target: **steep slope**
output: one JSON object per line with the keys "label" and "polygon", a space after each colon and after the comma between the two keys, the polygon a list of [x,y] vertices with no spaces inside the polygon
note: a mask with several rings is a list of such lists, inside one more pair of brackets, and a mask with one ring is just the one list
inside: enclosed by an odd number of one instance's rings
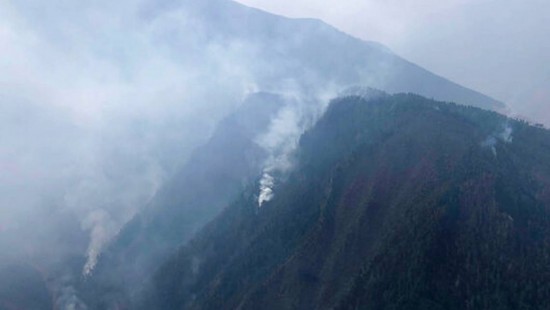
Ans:
{"label": "steep slope", "polygon": [[251,187],[234,203],[158,271],[143,302],[143,309],[326,309],[335,307],[345,309],[543,309],[549,308],[550,286],[547,280],[550,275],[550,136],[548,131],[483,110],[433,101],[414,95],[388,95],[368,100],[350,96],[334,101],[318,124],[301,138],[295,172],[275,188],[276,197],[258,209],[255,187]]}
{"label": "steep slope", "polygon": [[256,177],[267,154],[254,140],[258,134],[268,129],[271,119],[279,109],[285,106],[285,100],[277,95],[265,93],[257,93],[248,97],[238,111],[229,116],[221,122],[209,141],[195,151],[189,160],[155,197],[146,210],[136,216],[123,230],[102,255],[98,265],[90,278],[84,279],[81,290],[90,306],[97,305],[98,308],[106,308],[105,304],[124,302],[134,293],[140,290],[141,285],[169,254],[173,253],[178,246],[184,243],[203,225],[214,217],[225,207]]}
{"label": "steep slope", "polygon": [[[235,2],[226,0],[212,0],[208,1],[186,0],[172,3],[163,8],[149,12],[147,16],[151,23],[178,16],[182,16],[183,23],[171,29],[170,37],[174,39],[171,45],[190,61],[197,59],[193,56],[211,52],[218,57],[224,57],[229,64],[245,71],[259,88],[265,90],[292,88],[304,89],[309,92],[321,91],[328,88],[340,89],[355,85],[365,85],[392,92],[411,92],[440,100],[444,100],[496,110],[504,108],[503,104],[484,95],[451,82],[401,58],[379,43],[362,41],[343,33],[319,20],[309,19],[289,19],[244,6]],[[199,35],[190,42],[189,37],[190,33]]]}
{"label": "steep slope", "polygon": [[[183,67],[196,68],[196,63],[201,63],[199,77],[210,78],[209,67],[224,64],[231,78],[243,78],[252,88],[313,100],[335,93],[353,85],[367,85],[394,92],[413,92],[436,98],[498,110],[504,108],[500,102],[446,80],[402,59],[378,43],[362,41],[347,35],[318,20],[285,18],[250,8],[228,0],[185,0],[163,2],[141,12],[140,18],[153,28],[158,37]],[[210,144],[196,151],[189,161],[173,179],[161,189],[148,209],[129,223],[103,254],[92,278],[85,281],[82,288],[89,295],[88,302],[103,304],[96,296],[107,296],[106,300],[122,298],[119,289],[135,293],[162,259],[177,246],[186,242],[192,234],[237,196],[249,179],[258,175],[259,163],[264,155],[251,141],[250,137],[261,132],[261,127],[252,127],[245,130],[230,128],[233,121],[225,121],[219,128]],[[223,93],[222,87],[211,91]]]}

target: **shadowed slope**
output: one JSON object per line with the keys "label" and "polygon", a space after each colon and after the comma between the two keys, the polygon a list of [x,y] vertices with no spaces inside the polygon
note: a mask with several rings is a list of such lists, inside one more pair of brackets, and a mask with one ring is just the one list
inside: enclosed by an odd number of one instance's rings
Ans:
{"label": "shadowed slope", "polygon": [[[336,307],[355,309],[513,309],[524,307],[541,309],[548,306],[550,286],[545,279],[549,276],[550,250],[550,135],[548,131],[511,120],[492,112],[433,101],[414,95],[393,95],[366,101],[354,96],[336,100],[316,126],[302,137],[296,170],[287,181],[276,188],[276,197],[259,210],[256,206],[253,191],[245,191],[239,200],[224,212],[157,272],[145,308],[176,309],[324,309]],[[512,139],[503,133],[508,126],[513,130]]]}

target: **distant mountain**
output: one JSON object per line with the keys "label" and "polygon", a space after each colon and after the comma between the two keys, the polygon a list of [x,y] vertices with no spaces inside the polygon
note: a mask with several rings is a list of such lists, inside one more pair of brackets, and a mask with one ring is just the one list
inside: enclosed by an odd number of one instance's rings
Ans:
{"label": "distant mountain", "polygon": [[[412,92],[431,98],[495,110],[504,109],[503,104],[484,95],[451,82],[401,58],[379,43],[363,41],[341,32],[319,20],[311,19],[290,19],[247,7],[229,0],[213,0],[208,1],[186,0],[171,2],[162,7],[143,14],[152,23],[181,15],[180,24],[174,23],[170,29],[171,46],[182,56],[182,61],[192,61],[198,59],[195,55],[201,55],[207,53],[226,60],[228,64],[245,71],[252,81],[262,90],[274,91],[287,88],[304,90],[308,92],[318,92],[331,88],[337,91],[356,85],[364,85],[391,92]],[[191,42],[189,34],[193,34]]]}
{"label": "distant mountain", "polygon": [[[440,99],[494,109],[502,109],[502,104],[488,97],[450,82],[402,59],[378,43],[361,41],[343,33],[320,21],[308,19],[290,19],[274,15],[227,0],[212,0],[208,1],[187,0],[167,3],[143,13],[143,18],[151,23],[161,20],[170,20],[172,15],[183,16],[181,26],[174,22],[170,41],[175,51],[179,51],[183,62],[197,60],[196,54],[213,53],[237,66],[244,66],[260,90],[267,89],[286,96],[290,88],[300,97],[319,97],[319,92],[330,91],[339,92],[353,85],[366,85],[390,91],[413,92]],[[241,179],[243,175],[259,174],[254,168],[236,165],[232,167],[221,167],[233,157],[243,158],[244,154],[236,154],[249,147],[250,141],[260,130],[258,126],[247,129],[247,142],[234,143],[234,139],[241,139],[242,129],[227,128],[233,121],[225,120],[214,135],[210,144],[218,142],[217,146],[206,146],[196,152],[185,167],[161,190],[146,212],[137,216],[122,232],[115,242],[115,247],[127,252],[132,257],[141,257],[140,244],[154,243],[161,249],[185,242],[189,235],[180,231],[194,231],[203,223],[194,219],[212,217],[231,196],[223,190],[232,186],[218,177],[222,174],[233,182]],[[261,123],[265,126],[275,114],[264,113]],[[214,182],[223,185],[219,193],[210,193]],[[217,200],[213,205],[201,203],[202,199],[206,198]],[[246,102],[238,114],[249,108]],[[175,222],[180,223],[181,228],[174,230]],[[271,104],[266,108],[272,111],[277,108]],[[192,41],[188,38],[187,33],[193,33]],[[203,214],[191,215],[190,210]],[[137,270],[141,269],[141,263],[136,263]],[[208,188],[208,194],[201,187]],[[143,227],[157,227],[149,230]],[[110,256],[109,249],[104,256]]]}
{"label": "distant mountain", "polygon": [[93,275],[80,283],[80,293],[91,308],[104,308],[112,302],[129,302],[139,295],[144,284],[163,260],[184,244],[203,226],[239,197],[240,193],[257,180],[261,172],[261,165],[267,154],[253,140],[267,128],[272,119],[288,98],[311,100],[328,97],[347,89],[346,96],[363,96],[361,88],[349,88],[355,85],[364,85],[392,92],[414,92],[428,97],[496,110],[504,109],[503,104],[477,92],[463,87],[427,71],[401,58],[382,45],[353,38],[318,20],[284,18],[226,0],[184,0],[180,1],[166,1],[140,13],[145,22],[163,24],[168,31],[160,31],[159,39],[169,44],[174,56],[184,66],[188,63],[191,69],[199,61],[207,68],[211,59],[222,59],[227,71],[248,78],[252,91],[265,91],[246,100],[240,109],[221,122],[209,141],[195,151],[188,161],[157,194],[147,208],[127,224],[102,254]]}
{"label": "distant mountain", "polygon": [[285,106],[285,100],[279,96],[267,93],[251,94],[240,108],[221,122],[208,142],[194,151],[187,163],[164,187],[145,210],[130,221],[103,254],[92,276],[83,282],[82,293],[88,292],[88,303],[104,309],[112,301],[126,300],[134,293],[138,294],[142,284],[175,249],[192,237],[194,233],[226,207],[256,178],[267,155],[265,151],[254,141],[258,134],[267,130],[271,119],[279,109]]}
{"label": "distant mountain", "polygon": [[514,309],[548,309],[550,305],[550,170],[550,132],[488,111],[430,100],[416,95],[398,94],[365,99],[357,96],[343,97],[332,102],[323,118],[301,138],[295,170],[286,181],[276,185],[274,198],[259,208],[256,201],[257,187],[251,186],[242,192],[239,198],[158,270],[141,305],[143,309]]}

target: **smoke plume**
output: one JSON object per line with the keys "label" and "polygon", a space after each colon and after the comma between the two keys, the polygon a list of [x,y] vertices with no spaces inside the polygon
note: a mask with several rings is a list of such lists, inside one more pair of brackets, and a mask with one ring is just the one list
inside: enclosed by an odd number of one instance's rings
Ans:
{"label": "smoke plume", "polygon": [[293,168],[293,157],[301,136],[307,129],[311,127],[322,114],[326,108],[330,99],[337,93],[337,86],[328,87],[322,90],[314,89],[309,91],[299,90],[297,85],[289,84],[294,86],[289,89],[281,91],[286,99],[286,105],[273,117],[267,131],[256,138],[256,143],[262,147],[269,155],[264,163],[259,183],[258,206],[260,207],[275,197],[275,189],[278,179],[283,177]]}

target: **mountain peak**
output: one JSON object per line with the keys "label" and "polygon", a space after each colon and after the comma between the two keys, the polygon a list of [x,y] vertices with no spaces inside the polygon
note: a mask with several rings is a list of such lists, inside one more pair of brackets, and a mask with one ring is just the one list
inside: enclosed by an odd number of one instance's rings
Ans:
{"label": "mountain peak", "polygon": [[[550,188],[550,132],[483,110],[435,101],[411,94],[396,94],[365,100],[360,95],[336,99],[317,125],[302,137],[299,150],[299,163],[294,172],[278,189],[278,193],[265,208],[257,209],[254,191],[248,190],[193,240],[168,261],[156,274],[148,303],[159,308],[210,309],[229,308],[252,309],[321,309],[338,308],[463,309],[468,307],[490,309],[515,309],[521,304],[540,308],[549,303],[550,287],[544,280],[550,257],[545,245],[550,235],[550,196],[545,194]],[[505,122],[514,130],[514,141],[497,143],[498,157],[480,144],[486,137],[500,131]],[[516,286],[520,279],[526,285]]]}

